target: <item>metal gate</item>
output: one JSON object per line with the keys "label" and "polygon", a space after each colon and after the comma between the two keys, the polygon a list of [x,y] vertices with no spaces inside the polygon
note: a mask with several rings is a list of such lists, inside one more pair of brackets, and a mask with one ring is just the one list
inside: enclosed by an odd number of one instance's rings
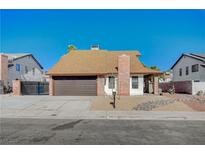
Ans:
{"label": "metal gate", "polygon": [[22,95],[48,95],[49,93],[49,83],[47,82],[30,81],[21,81],[21,91]]}
{"label": "metal gate", "polygon": [[4,94],[4,85],[3,80],[0,80],[0,94]]}

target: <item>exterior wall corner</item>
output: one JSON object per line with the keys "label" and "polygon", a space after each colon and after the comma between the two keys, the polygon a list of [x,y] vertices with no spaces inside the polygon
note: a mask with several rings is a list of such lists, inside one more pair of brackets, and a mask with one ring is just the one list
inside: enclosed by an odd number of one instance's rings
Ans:
{"label": "exterior wall corner", "polygon": [[105,79],[104,76],[100,75],[102,76],[97,76],[97,96],[104,96],[105,94],[104,84],[106,83],[104,83]]}
{"label": "exterior wall corner", "polygon": [[53,76],[49,76],[49,94],[50,96],[54,96],[54,81],[52,77]]}
{"label": "exterior wall corner", "polygon": [[153,87],[153,93],[157,95],[159,94],[159,81],[158,76],[154,76]]}
{"label": "exterior wall corner", "polygon": [[19,80],[14,80],[12,81],[13,87],[12,85],[13,91],[13,95],[16,96],[20,96],[21,94],[21,81]]}
{"label": "exterior wall corner", "polygon": [[2,80],[5,87],[6,86],[7,88],[8,84],[8,56],[4,55],[5,54],[0,54],[0,80]]}

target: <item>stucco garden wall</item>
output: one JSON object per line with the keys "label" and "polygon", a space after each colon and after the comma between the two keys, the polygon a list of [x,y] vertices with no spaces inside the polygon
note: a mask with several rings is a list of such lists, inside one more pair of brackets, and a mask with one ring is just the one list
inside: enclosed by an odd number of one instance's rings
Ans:
{"label": "stucco garden wall", "polygon": [[194,95],[198,93],[199,91],[203,91],[204,95],[205,93],[205,82],[193,82],[192,94]]}
{"label": "stucco garden wall", "polygon": [[159,87],[161,88],[163,92],[167,92],[168,90],[174,86],[176,94],[177,93],[185,93],[195,95],[200,91],[203,91],[204,95],[205,93],[205,82],[194,82],[193,80],[191,81],[183,81],[171,82],[163,83],[159,83]]}
{"label": "stucco garden wall", "polygon": [[175,93],[183,93],[192,94],[192,81],[177,81],[175,82],[159,83],[159,86],[162,90],[162,92],[166,92],[171,88],[174,86],[175,90]]}

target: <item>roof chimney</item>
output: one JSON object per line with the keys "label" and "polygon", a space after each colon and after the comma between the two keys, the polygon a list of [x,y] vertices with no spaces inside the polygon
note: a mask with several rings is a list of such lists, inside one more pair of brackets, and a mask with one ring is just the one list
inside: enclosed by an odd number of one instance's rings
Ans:
{"label": "roof chimney", "polygon": [[124,54],[119,56],[118,57],[118,74],[119,92],[120,95],[129,96],[130,94],[130,81],[129,83],[130,79],[130,56]]}
{"label": "roof chimney", "polygon": [[98,45],[91,45],[91,50],[100,50],[100,46]]}

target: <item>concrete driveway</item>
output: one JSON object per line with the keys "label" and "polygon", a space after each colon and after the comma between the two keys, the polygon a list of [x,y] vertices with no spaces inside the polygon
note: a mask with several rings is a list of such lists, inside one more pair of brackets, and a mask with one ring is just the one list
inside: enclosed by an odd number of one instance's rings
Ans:
{"label": "concrete driveway", "polygon": [[[205,112],[181,111],[148,111],[128,110],[122,111],[116,110],[100,111],[92,110],[92,104],[101,97],[91,96],[18,96],[0,95],[0,118],[22,118],[53,119],[123,119],[157,120],[205,120]],[[139,97],[135,97],[135,101],[139,101]],[[143,98],[149,98],[144,96]],[[124,103],[130,102],[129,101]]]}
{"label": "concrete driveway", "polygon": [[53,117],[57,116],[72,115],[77,113],[89,111],[90,107],[90,103],[93,98],[94,97],[86,96],[54,96],[56,97],[48,96],[10,96],[2,95],[4,96],[0,96],[1,102],[1,115],[4,117],[34,117],[38,116],[39,117],[53,116]]}

